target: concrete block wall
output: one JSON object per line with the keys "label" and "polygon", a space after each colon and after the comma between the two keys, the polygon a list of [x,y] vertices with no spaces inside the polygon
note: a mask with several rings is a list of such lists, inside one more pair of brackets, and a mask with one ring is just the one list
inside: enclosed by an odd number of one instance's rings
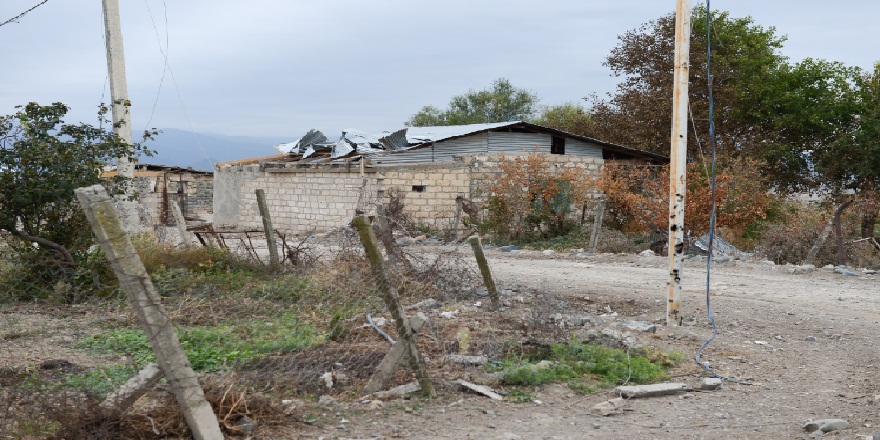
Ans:
{"label": "concrete block wall", "polygon": [[236,198],[234,205],[229,200],[219,201],[225,206],[215,214],[215,224],[220,227],[230,227],[250,229],[262,229],[255,193],[256,189],[264,189],[274,228],[291,233],[302,233],[314,230],[326,231],[349,223],[358,209],[364,209],[371,194],[375,194],[375,179],[371,172],[362,177],[357,170],[322,168],[288,168],[261,170],[259,165],[245,165],[238,169],[222,170],[223,174],[229,172],[236,182],[235,188],[224,187],[224,191],[234,191],[234,195],[227,193],[224,197],[228,199]]}
{"label": "concrete block wall", "polygon": [[[405,210],[416,222],[442,229],[452,226],[456,212],[456,197],[461,195],[477,203],[485,201],[488,186],[499,176],[499,154],[483,154],[463,157],[452,163],[383,165],[367,167],[362,177],[359,167],[338,167],[331,165],[298,166],[294,164],[268,167],[257,165],[224,165],[215,170],[214,207],[215,226],[254,229],[263,228],[256,202],[255,190],[261,187],[266,193],[267,201],[275,229],[291,233],[326,231],[348,224],[358,210],[373,215],[376,201],[386,202],[392,189],[399,189],[405,196]],[[554,166],[582,168],[587,173],[597,175],[604,161],[594,158],[566,156],[549,156]]]}
{"label": "concrete block wall", "polygon": [[415,222],[440,228],[448,226],[454,221],[457,205],[456,198],[460,195],[466,198],[471,198],[471,173],[468,164],[456,163],[457,164],[395,166],[378,172],[378,182],[383,202],[387,201],[391,190],[396,188],[405,196],[405,210]]}

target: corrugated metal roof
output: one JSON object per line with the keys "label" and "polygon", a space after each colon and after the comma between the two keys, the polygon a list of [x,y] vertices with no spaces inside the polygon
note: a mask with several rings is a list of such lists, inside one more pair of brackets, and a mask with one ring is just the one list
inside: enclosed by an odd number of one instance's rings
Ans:
{"label": "corrugated metal roof", "polygon": [[516,125],[522,123],[522,121],[511,121],[507,122],[446,126],[409,127],[406,136],[411,144],[418,144],[426,142],[436,142],[451,138],[458,137],[493,129]]}
{"label": "corrugated metal roof", "polygon": [[[279,145],[277,149],[288,152],[285,157],[289,160],[298,161],[313,157],[310,162],[342,161],[365,157],[379,161],[382,157],[431,147],[430,161],[435,161],[434,147],[443,142],[443,148],[456,149],[457,145],[450,144],[450,140],[506,128],[516,128],[525,133],[541,133],[562,136],[598,145],[602,148],[603,153],[631,158],[638,158],[659,161],[668,161],[667,157],[657,154],[605,142],[596,139],[569,133],[559,130],[522,121],[504,122],[448,126],[410,127],[392,132],[371,133],[355,129],[344,129],[338,142],[328,142],[318,130],[311,130],[298,141]],[[429,155],[407,153],[407,160],[421,160]],[[325,152],[318,156],[317,152]]]}

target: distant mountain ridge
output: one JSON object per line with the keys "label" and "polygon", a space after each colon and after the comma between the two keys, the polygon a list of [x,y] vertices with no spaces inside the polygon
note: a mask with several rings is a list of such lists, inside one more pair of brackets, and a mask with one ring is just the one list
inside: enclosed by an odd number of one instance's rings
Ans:
{"label": "distant mountain ridge", "polygon": [[147,147],[157,153],[151,157],[140,157],[139,162],[151,164],[184,167],[190,167],[197,170],[213,171],[215,163],[240,159],[267,156],[279,153],[273,147],[280,143],[295,141],[297,136],[283,137],[265,137],[231,136],[214,134],[196,133],[184,130],[170,128],[162,129],[155,139],[147,142]]}

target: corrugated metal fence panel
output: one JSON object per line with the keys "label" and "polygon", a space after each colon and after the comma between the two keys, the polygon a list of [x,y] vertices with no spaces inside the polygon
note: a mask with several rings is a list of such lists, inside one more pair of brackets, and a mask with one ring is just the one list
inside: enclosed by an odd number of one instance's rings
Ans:
{"label": "corrugated metal fence panel", "polygon": [[418,163],[445,162],[452,162],[455,156],[470,155],[478,154],[487,152],[487,139],[488,137],[486,133],[481,133],[475,135],[438,142],[433,147],[429,146],[418,149],[391,154],[377,155],[370,156],[371,162],[379,164]]}
{"label": "corrugated metal fence panel", "polygon": [[[490,152],[510,152],[514,153],[527,152],[531,152],[537,147],[540,153],[550,153],[550,149],[552,136],[550,134],[530,133],[508,132],[490,132],[488,143]],[[602,158],[602,149],[598,145],[571,138],[566,138],[565,149],[565,155],[583,157]]]}

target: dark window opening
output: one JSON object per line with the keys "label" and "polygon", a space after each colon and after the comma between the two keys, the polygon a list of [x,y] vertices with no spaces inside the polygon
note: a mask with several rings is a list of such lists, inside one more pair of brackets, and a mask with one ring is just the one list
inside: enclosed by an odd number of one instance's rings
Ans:
{"label": "dark window opening", "polygon": [[565,138],[557,137],[553,136],[551,142],[551,154],[556,154],[565,155]]}
{"label": "dark window opening", "polygon": [[426,185],[413,185],[412,188],[412,192],[417,192],[421,193],[426,191]]}

